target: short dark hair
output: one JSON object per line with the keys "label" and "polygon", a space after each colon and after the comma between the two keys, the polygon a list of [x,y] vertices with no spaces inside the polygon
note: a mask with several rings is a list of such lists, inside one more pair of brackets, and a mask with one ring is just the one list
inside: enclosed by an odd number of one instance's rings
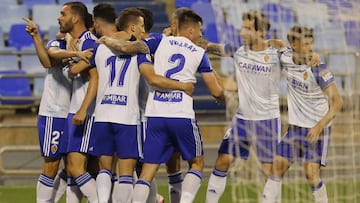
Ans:
{"label": "short dark hair", "polygon": [[121,12],[119,15],[119,16],[116,21],[116,27],[118,31],[122,31],[126,29],[130,24],[137,23],[139,17],[141,17],[145,18],[143,13],[138,9],[134,7],[130,7],[132,8],[127,8],[121,11]]}
{"label": "short dark hair", "polygon": [[72,2],[68,2],[64,3],[64,6],[68,6],[71,8],[71,12],[74,13],[78,14],[81,18],[81,19],[85,25],[88,29],[94,26],[93,25],[92,15],[89,13],[88,12],[87,8],[85,4],[79,1],[74,1]]}
{"label": "short dark hair", "polygon": [[105,3],[98,3],[93,9],[93,14],[94,18],[99,18],[103,20],[108,23],[113,24],[115,24],[116,14],[115,9],[111,4]]}
{"label": "short dark hair", "polygon": [[264,36],[263,35],[264,39],[266,35],[270,28],[270,23],[265,14],[259,11],[255,11],[251,10],[251,11],[243,13],[242,20],[253,20],[254,22],[254,27],[256,31],[262,31]]}
{"label": "short dark hair", "polygon": [[202,25],[203,21],[202,18],[195,12],[194,11],[190,9],[191,10],[185,10],[179,14],[178,19],[178,24],[179,28],[183,28],[184,27],[189,25],[187,24],[194,23],[199,23],[199,21]]}
{"label": "short dark hair", "polygon": [[149,33],[154,24],[154,19],[153,14],[149,9],[141,7],[137,7],[144,15],[144,28],[146,33]]}
{"label": "short dark hair", "polygon": [[302,38],[313,38],[314,33],[314,29],[313,28],[309,28],[302,26],[293,26],[290,30],[288,34],[287,33],[287,38],[290,43],[295,42],[293,41],[298,40]]}

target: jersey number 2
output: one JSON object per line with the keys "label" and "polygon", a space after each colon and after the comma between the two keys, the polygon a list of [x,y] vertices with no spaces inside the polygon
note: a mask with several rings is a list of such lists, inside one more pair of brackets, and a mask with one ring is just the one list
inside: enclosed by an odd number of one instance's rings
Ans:
{"label": "jersey number 2", "polygon": [[170,69],[165,73],[165,77],[171,79],[175,80],[177,79],[171,78],[172,75],[177,73],[181,71],[184,67],[185,63],[185,57],[181,54],[174,54],[169,58],[169,62],[173,64],[178,63],[176,66]]}
{"label": "jersey number 2", "polygon": [[131,57],[124,58],[120,58],[116,56],[110,56],[106,61],[106,67],[110,66],[110,86],[113,86],[113,83],[115,79],[116,73],[116,63],[117,59],[121,60],[122,62],[121,70],[117,86],[123,86],[124,84],[125,75],[130,63],[131,59]]}

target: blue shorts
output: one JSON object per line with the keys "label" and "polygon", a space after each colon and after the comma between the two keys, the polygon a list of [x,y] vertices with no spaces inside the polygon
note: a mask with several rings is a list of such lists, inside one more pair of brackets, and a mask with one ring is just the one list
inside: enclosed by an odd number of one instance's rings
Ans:
{"label": "blue shorts", "polygon": [[280,118],[271,119],[267,120],[246,120],[238,118],[236,120],[236,125],[232,124],[225,134],[224,138],[221,144],[219,149],[219,153],[228,154],[239,157],[243,159],[248,159],[250,146],[254,145],[257,157],[261,163],[272,163],[278,141],[278,139],[281,128]]}
{"label": "blue shorts", "polygon": [[92,138],[91,133],[93,125],[94,116],[91,116],[87,115],[85,119],[84,124],[80,125],[76,125],[72,124],[72,121],[75,114],[70,113],[68,116],[67,120],[68,128],[68,141],[67,152],[75,152],[84,153],[92,155],[94,155],[93,150],[94,152],[94,138]]}
{"label": "blue shorts", "polygon": [[66,137],[62,135],[64,135],[64,130],[66,126],[66,119],[64,118],[58,118],[46,116],[42,116],[40,115],[39,114],[37,123],[38,131],[39,142],[40,144],[41,155],[45,157],[49,157],[55,159],[60,159],[62,154],[66,152]]}
{"label": "blue shorts", "polygon": [[320,134],[318,142],[314,144],[311,144],[306,141],[306,136],[310,129],[311,128],[306,128],[290,125],[286,134],[282,139],[277,149],[277,154],[288,159],[290,162],[294,162],[295,160],[305,158],[306,162],[318,163],[323,166],[327,165],[326,164],[327,158],[330,141],[331,127],[325,127]]}
{"label": "blue shorts", "polygon": [[94,154],[97,156],[105,155],[106,156],[112,156],[116,151],[118,158],[133,158],[137,159],[139,156],[139,151],[141,148],[141,138],[139,127],[138,125],[127,125],[114,123],[104,122],[95,122],[94,125],[93,135],[95,140]]}
{"label": "blue shorts", "polygon": [[144,153],[144,157],[142,161],[146,163],[152,163],[157,164],[166,163],[170,158],[174,151],[178,151],[181,153],[183,160],[189,160],[196,157],[203,155],[203,143],[199,128],[195,119],[179,118],[169,118],[153,117],[149,117],[147,123],[146,133],[146,137],[145,142],[143,147]]}

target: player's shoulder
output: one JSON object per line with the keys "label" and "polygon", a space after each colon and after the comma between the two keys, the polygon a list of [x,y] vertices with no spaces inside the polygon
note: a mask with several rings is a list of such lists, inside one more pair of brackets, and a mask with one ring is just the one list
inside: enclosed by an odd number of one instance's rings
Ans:
{"label": "player's shoulder", "polygon": [[66,48],[66,40],[63,38],[57,38],[59,39],[54,39],[49,41],[47,44],[47,48],[53,48],[51,47],[58,48]]}

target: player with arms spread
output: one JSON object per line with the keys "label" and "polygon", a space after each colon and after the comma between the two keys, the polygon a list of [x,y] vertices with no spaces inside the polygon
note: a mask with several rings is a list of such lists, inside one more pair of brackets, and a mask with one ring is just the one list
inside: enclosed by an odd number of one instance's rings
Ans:
{"label": "player with arms spread", "polygon": [[285,136],[279,144],[270,175],[266,183],[263,194],[263,203],[275,202],[275,199],[280,195],[281,191],[282,178],[292,163],[297,159],[305,158],[304,169],[316,203],[328,203],[326,188],[320,177],[320,171],[321,167],[326,165],[327,152],[330,140],[331,122],[335,115],[342,107],[343,101],[340,95],[332,74],[325,64],[321,64],[317,67],[308,67],[306,64],[312,54],[313,40],[313,30],[305,27],[293,26],[289,32],[288,37],[291,47],[283,52],[280,57],[281,63],[287,78],[287,83],[288,119],[289,127]]}

